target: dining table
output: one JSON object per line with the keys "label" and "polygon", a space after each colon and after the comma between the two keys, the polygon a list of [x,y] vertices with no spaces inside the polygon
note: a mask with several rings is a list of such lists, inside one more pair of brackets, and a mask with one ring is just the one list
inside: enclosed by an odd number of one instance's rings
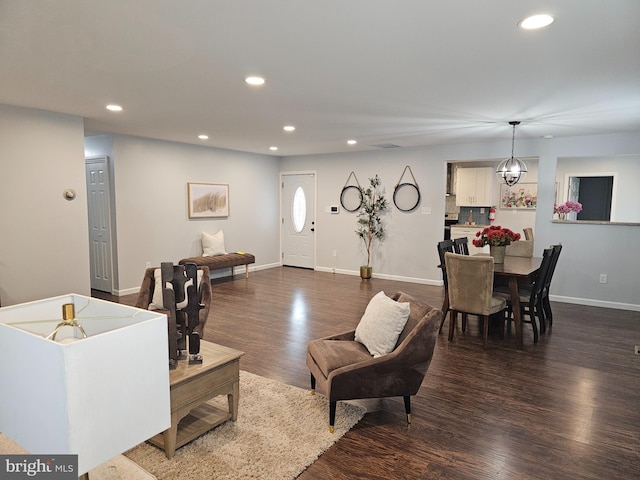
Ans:
{"label": "dining table", "polygon": [[[494,285],[499,284],[507,284],[512,308],[516,334],[516,346],[518,350],[523,350],[523,339],[522,316],[519,289],[520,285],[525,285],[530,284],[535,277],[541,266],[542,262],[542,257],[530,257],[504,256],[504,263],[494,263]],[[449,305],[448,292],[445,291],[445,296],[442,309],[443,312],[447,312]],[[480,255],[487,255],[482,253]]]}

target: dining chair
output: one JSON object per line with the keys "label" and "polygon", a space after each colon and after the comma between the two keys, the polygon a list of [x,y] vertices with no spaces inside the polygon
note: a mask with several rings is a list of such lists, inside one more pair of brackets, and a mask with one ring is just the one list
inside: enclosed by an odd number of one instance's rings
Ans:
{"label": "dining chair", "polygon": [[468,237],[460,237],[462,238],[458,238],[454,239],[454,253],[456,253],[464,255],[469,255],[468,241]]}
{"label": "dining chair", "polygon": [[[531,323],[535,344],[539,339],[539,332],[545,332],[545,312],[543,306],[543,289],[546,282],[553,257],[553,249],[549,248],[544,250],[541,265],[539,270],[531,285],[519,289],[519,298],[522,323]],[[502,291],[496,291],[495,295],[505,300],[507,304],[507,314],[506,318],[510,323],[513,310],[510,293]],[[540,325],[540,330],[538,327],[538,322]]]}
{"label": "dining chair", "polygon": [[445,262],[447,273],[450,308],[449,341],[452,341],[458,313],[474,314],[482,317],[484,324],[484,347],[487,343],[489,320],[490,315],[503,311],[506,307],[506,302],[504,298],[493,295],[494,271],[494,262],[491,256],[470,256],[446,252],[445,257]]}
{"label": "dining chair", "polygon": [[437,247],[440,263],[440,267],[442,271],[444,287],[444,299],[442,309],[443,314],[439,328],[439,333],[443,332],[442,331],[443,325],[446,318],[447,311],[449,310],[448,289],[447,275],[445,265],[445,253],[448,252],[454,253],[454,240],[448,239],[438,242]]}
{"label": "dining chair", "polygon": [[[549,297],[550,286],[562,248],[562,244],[551,245],[553,251],[551,263],[542,289],[542,302],[545,321],[550,326],[553,324],[553,317]],[[546,331],[546,327],[540,327],[545,329],[541,331]]]}
{"label": "dining chair", "polygon": [[533,240],[520,240],[512,242],[506,246],[505,255],[512,256],[525,257],[529,258],[533,257],[534,249],[534,244]]}
{"label": "dining chair", "polygon": [[523,229],[525,240],[529,240],[533,241],[534,239],[533,228],[529,227]]}

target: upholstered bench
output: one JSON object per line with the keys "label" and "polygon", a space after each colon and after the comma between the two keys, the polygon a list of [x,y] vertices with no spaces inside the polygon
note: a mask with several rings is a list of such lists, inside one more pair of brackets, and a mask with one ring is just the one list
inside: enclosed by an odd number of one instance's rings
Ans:
{"label": "upholstered bench", "polygon": [[199,266],[207,266],[211,272],[211,270],[215,270],[229,268],[231,269],[231,275],[233,278],[234,272],[234,267],[244,265],[246,266],[245,276],[248,278],[249,269],[247,265],[255,263],[255,257],[253,254],[235,252],[237,253],[228,253],[220,255],[193,257],[185,258],[180,260],[178,264],[193,263]]}

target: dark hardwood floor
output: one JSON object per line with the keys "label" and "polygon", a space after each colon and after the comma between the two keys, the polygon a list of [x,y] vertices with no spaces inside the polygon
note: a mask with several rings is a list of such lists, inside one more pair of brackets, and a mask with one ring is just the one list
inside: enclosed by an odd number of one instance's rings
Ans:
{"label": "dark hardwood floor", "polygon": [[[362,420],[298,478],[303,479],[554,479],[636,479],[640,477],[640,356],[634,355],[633,346],[640,343],[640,313],[553,302],[554,326],[534,345],[530,325],[524,325],[524,351],[516,351],[513,331],[502,340],[494,333],[486,350],[482,348],[482,335],[476,318],[471,316],[466,334],[457,328],[453,343],[448,343],[445,332],[439,337],[431,366],[419,393],[412,399],[413,423],[407,427],[402,399],[390,399],[359,401],[369,411]],[[371,296],[383,289],[388,295],[401,290],[439,307],[443,299],[442,287],[346,276],[285,267],[259,271],[249,275],[213,281],[212,307],[203,338],[247,352],[241,361],[241,369],[303,388],[309,388],[309,373],[305,364],[306,346],[309,340],[355,328]],[[134,304],[136,294],[118,298],[121,303]]]}

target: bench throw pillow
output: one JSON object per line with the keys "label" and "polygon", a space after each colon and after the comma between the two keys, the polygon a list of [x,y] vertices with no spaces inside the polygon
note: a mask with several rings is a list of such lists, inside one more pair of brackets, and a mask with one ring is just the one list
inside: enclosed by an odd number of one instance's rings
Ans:
{"label": "bench throw pillow", "polygon": [[211,256],[224,255],[226,254],[224,240],[224,235],[222,229],[215,234],[209,234],[203,231],[201,236],[203,252],[203,256]]}
{"label": "bench throw pillow", "polygon": [[397,302],[385,295],[384,291],[379,291],[370,301],[355,331],[355,340],[363,344],[374,357],[379,357],[392,352],[402,331],[407,323],[410,311],[410,304],[406,302]]}

